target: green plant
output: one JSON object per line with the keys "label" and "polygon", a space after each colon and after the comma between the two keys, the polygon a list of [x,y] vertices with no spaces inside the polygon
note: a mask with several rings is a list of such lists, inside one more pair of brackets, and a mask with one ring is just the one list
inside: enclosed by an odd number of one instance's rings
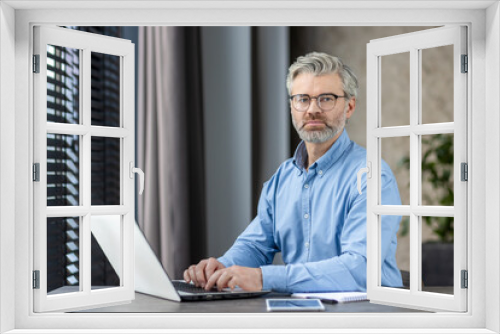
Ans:
{"label": "green plant", "polygon": [[[422,192],[422,199],[423,203],[432,203],[433,205],[450,206],[454,206],[454,194],[452,173],[454,165],[453,140],[453,134],[438,134],[422,138],[422,183],[427,182],[431,185],[433,190],[432,194]],[[454,230],[453,221],[453,217],[423,217],[425,222],[438,237],[441,242],[449,243],[453,242]],[[402,221],[401,233],[403,236],[407,234],[409,229],[409,225],[408,216]],[[410,165],[410,158],[407,156],[400,160],[399,167],[409,169]]]}

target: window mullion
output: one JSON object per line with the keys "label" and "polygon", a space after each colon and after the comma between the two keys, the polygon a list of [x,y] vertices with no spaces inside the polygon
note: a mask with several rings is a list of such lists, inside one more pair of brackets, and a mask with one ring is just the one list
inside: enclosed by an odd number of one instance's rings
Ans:
{"label": "window mullion", "polygon": [[57,123],[49,122],[46,126],[47,133],[55,134],[70,135],[83,135],[88,132],[88,128],[84,126],[75,124]]}
{"label": "window mullion", "polygon": [[[81,181],[83,205],[90,209],[83,217],[81,227],[80,251],[82,260],[81,265],[81,271],[83,279],[82,284],[83,290],[86,294],[91,292],[91,221],[90,213],[91,199],[91,132],[87,130],[82,139],[82,157],[81,161],[83,173]],[[82,121],[82,125],[89,130],[91,125],[91,53],[88,48],[82,50],[83,56],[81,76],[82,84],[82,111],[81,115]]]}
{"label": "window mullion", "polygon": [[454,122],[449,122],[445,123],[421,124],[413,126],[399,126],[379,128],[373,129],[372,132],[373,135],[379,138],[386,138],[408,136],[412,133],[419,135],[449,134],[453,134],[454,132],[455,126]]}
{"label": "window mullion", "polygon": [[421,251],[420,247],[421,233],[419,226],[420,220],[414,211],[420,203],[421,186],[420,155],[420,147],[419,136],[414,132],[420,122],[420,96],[421,89],[420,78],[421,64],[418,49],[412,48],[410,51],[410,126],[411,130],[410,135],[410,289],[411,293],[415,293],[419,287],[421,266],[420,265]]}
{"label": "window mullion", "polygon": [[131,131],[128,129],[123,128],[119,127],[119,128],[100,126],[91,126],[90,131],[93,136],[112,138],[123,138],[131,135]]}
{"label": "window mullion", "polygon": [[375,136],[373,132],[380,127],[380,78],[379,74],[380,70],[380,58],[373,53],[369,43],[367,50],[367,97],[373,103],[372,107],[375,111],[367,114],[367,123],[373,126],[367,126],[367,163],[371,163],[372,169],[372,178],[367,178],[367,292],[373,296],[378,287],[375,277],[379,275],[375,256],[378,252],[379,247],[377,238],[373,237],[376,233],[376,227],[378,224],[378,217],[372,210],[373,207],[380,205],[379,200],[380,189],[379,188],[379,182],[380,178],[378,174],[380,155],[380,150],[379,145],[380,139]]}
{"label": "window mullion", "polygon": [[46,208],[46,217],[56,217],[83,216],[90,213],[94,215],[122,215],[126,214],[130,212],[132,208],[128,205],[124,205],[114,206],[98,205],[100,206],[50,206]]}

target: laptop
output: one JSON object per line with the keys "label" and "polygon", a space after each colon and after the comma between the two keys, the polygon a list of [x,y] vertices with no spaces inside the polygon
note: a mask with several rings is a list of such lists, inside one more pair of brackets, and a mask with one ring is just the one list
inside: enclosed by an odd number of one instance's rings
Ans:
{"label": "laptop", "polygon": [[[233,291],[226,289],[219,291],[215,288],[209,291],[182,280],[171,280],[167,274],[151,248],[144,235],[136,223],[134,224],[135,262],[135,291],[161,298],[179,302],[184,301],[214,300],[244,298],[249,298],[261,296],[271,292],[271,290],[247,291],[237,287]],[[118,233],[120,225],[120,216],[92,216],[91,232],[96,239],[110,263],[117,273],[121,272],[120,241]]]}

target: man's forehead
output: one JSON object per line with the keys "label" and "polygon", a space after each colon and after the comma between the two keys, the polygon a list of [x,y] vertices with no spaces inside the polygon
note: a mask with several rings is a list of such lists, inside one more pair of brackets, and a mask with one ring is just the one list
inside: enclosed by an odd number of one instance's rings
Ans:
{"label": "man's forehead", "polygon": [[343,86],[341,79],[338,73],[336,72],[318,75],[308,72],[304,72],[299,74],[294,78],[292,86],[292,90],[296,90],[294,88],[305,86],[309,87],[318,85],[325,86],[337,87],[342,88]]}

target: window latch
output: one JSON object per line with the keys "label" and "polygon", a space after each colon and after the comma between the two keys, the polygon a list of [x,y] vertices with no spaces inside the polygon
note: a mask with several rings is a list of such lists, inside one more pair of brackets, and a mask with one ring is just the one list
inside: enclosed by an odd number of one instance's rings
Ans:
{"label": "window latch", "polygon": [[357,174],[357,184],[358,192],[361,196],[362,193],[361,186],[361,179],[363,174],[366,173],[367,173],[367,177],[370,178],[372,177],[371,168],[371,162],[367,162],[367,167],[363,168],[360,169]]}
{"label": "window latch", "polygon": [[144,190],[144,172],[139,168],[134,167],[134,165],[132,161],[129,164],[129,177],[132,179],[134,179],[134,173],[137,173],[139,176],[140,188],[139,193],[141,196]]}

